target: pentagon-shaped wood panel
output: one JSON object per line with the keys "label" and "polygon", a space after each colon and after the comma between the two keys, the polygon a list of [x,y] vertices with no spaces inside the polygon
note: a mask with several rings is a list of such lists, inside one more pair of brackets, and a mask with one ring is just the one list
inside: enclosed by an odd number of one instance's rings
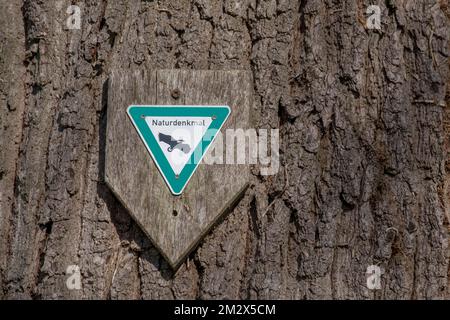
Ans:
{"label": "pentagon-shaped wood panel", "polygon": [[[249,126],[251,105],[253,97],[251,75],[248,71],[210,71],[180,70],[136,71],[123,70],[113,72],[109,80],[108,95],[105,167],[105,180],[109,187],[172,267],[177,268],[216,222],[239,198],[247,187],[250,173],[248,165],[224,164],[207,165],[201,162],[181,196],[173,196],[127,115],[127,106],[134,105],[229,105],[231,112],[221,131],[225,140],[225,130],[241,128],[245,130]],[[213,143],[221,143],[219,138]]]}

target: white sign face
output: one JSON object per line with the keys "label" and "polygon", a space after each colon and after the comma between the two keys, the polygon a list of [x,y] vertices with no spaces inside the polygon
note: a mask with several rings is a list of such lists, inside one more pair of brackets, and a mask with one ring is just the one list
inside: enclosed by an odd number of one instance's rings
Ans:
{"label": "white sign face", "polygon": [[212,122],[212,117],[174,117],[152,116],[147,116],[145,120],[157,142],[175,174],[179,175],[185,166],[190,160],[193,153],[201,141]]}

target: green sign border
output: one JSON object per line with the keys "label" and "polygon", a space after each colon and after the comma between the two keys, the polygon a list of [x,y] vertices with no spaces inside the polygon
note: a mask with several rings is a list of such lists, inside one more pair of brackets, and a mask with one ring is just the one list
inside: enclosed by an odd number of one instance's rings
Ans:
{"label": "green sign border", "polygon": [[[184,105],[180,106],[174,105],[130,105],[127,109],[127,113],[142,140],[167,184],[172,194],[177,195],[181,194],[201,161],[231,112],[229,106],[188,106]],[[177,177],[174,172],[145,120],[145,117],[156,117],[154,116],[175,117],[213,117],[212,122],[201,140],[192,154],[188,162]],[[198,162],[194,161],[196,156],[199,158]]]}

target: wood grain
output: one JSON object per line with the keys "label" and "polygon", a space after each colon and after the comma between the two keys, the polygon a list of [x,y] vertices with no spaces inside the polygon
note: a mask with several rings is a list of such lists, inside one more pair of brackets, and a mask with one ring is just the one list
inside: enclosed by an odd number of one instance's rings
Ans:
{"label": "wood grain", "polygon": [[[107,135],[105,179],[110,188],[173,268],[177,268],[186,256],[245,189],[249,180],[249,168],[245,165],[234,165],[220,164],[208,165],[201,163],[181,196],[172,195],[126,114],[126,109],[130,104],[152,105],[230,105],[231,113],[222,130],[223,134],[227,128],[247,128],[252,94],[251,77],[248,72],[236,71],[159,70],[159,71],[114,72],[110,78],[107,117]],[[173,94],[174,90],[178,91],[178,96]]]}

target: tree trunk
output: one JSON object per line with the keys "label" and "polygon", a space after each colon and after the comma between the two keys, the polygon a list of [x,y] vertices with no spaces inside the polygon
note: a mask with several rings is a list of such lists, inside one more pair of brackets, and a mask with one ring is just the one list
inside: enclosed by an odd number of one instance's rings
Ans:
{"label": "tree trunk", "polygon": [[[449,298],[448,240],[449,170],[450,113],[447,109],[449,81],[449,11],[446,0],[380,1],[382,30],[366,29],[366,9],[373,1],[289,0],[184,0],[80,1],[81,30],[66,29],[67,8],[73,1],[1,1],[0,19],[0,298],[100,298],[141,298],[330,299]],[[175,274],[102,180],[107,102],[106,82],[113,69],[168,69],[250,70],[253,74],[254,102],[253,116],[257,128],[280,128],[281,169],[277,175],[264,177],[254,171],[250,188],[237,206],[204,240]],[[368,289],[366,269],[372,264],[382,267],[381,290]],[[82,289],[68,290],[66,270],[72,264],[80,267]]]}

